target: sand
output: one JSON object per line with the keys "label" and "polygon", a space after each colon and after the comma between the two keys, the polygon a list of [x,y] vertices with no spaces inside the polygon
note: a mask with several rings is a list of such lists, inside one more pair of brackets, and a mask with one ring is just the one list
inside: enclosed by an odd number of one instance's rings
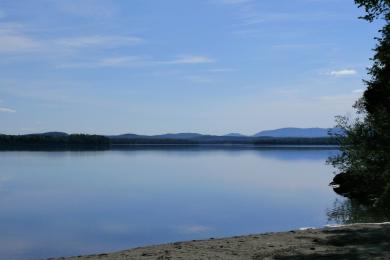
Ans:
{"label": "sand", "polygon": [[227,238],[181,242],[138,248],[117,252],[104,254],[63,258],[56,259],[79,260],[91,260],[95,259],[104,260],[109,260],[138,259],[142,260],[173,259],[223,259],[227,260],[232,259],[390,259],[390,223],[384,223],[382,224],[358,224],[336,227],[330,227],[319,229],[312,229],[275,233],[267,233],[255,235],[239,236]]}

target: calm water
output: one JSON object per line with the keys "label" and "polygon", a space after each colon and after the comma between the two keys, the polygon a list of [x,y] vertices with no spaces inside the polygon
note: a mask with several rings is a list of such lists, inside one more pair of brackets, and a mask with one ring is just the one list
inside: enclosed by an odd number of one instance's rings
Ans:
{"label": "calm water", "polygon": [[321,226],[329,222],[327,212],[333,207],[337,197],[328,185],[333,175],[333,169],[324,163],[327,157],[336,154],[336,150],[316,149],[224,148],[141,148],[91,152],[0,152],[0,259],[44,259],[48,257],[86,254],[125,249],[137,246],[176,241],[295,229],[300,227]]}

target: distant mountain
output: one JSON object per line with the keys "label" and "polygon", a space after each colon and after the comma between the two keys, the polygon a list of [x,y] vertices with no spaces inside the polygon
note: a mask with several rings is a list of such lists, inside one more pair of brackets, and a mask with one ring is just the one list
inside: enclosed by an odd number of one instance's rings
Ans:
{"label": "distant mountain", "polygon": [[239,133],[230,133],[223,136],[227,137],[246,137],[246,136]]}
{"label": "distant mountain", "polygon": [[68,136],[68,134],[63,132],[47,132],[43,133],[29,134],[26,136],[37,135],[41,136],[56,137],[63,137]]}
{"label": "distant mountain", "polygon": [[153,138],[166,139],[190,139],[202,137],[204,135],[197,133],[178,133],[174,134],[168,133],[169,134],[156,135],[152,136]]}
{"label": "distant mountain", "polygon": [[254,137],[304,137],[308,138],[321,137],[328,137],[330,132],[331,133],[341,133],[341,130],[336,128],[283,128],[279,129],[262,131],[254,135]]}
{"label": "distant mountain", "polygon": [[156,135],[142,135],[132,134],[128,134],[116,135],[112,136],[108,136],[109,138],[118,139],[167,139],[184,140],[197,138],[205,136],[204,135],[196,133],[172,133]]}
{"label": "distant mountain", "polygon": [[[248,140],[256,138],[289,138],[287,137],[296,138],[294,137],[304,138],[329,137],[329,133],[337,134],[341,134],[342,130],[338,128],[295,128],[291,127],[289,128],[283,128],[272,130],[265,130],[251,136],[247,136],[242,134],[233,132],[225,135],[213,135],[194,133],[171,133],[156,135],[141,135],[130,133],[115,135],[107,135],[107,137],[111,139],[122,140],[159,140],[165,139],[166,140],[177,140],[202,141],[222,141],[226,140],[231,141],[237,141]],[[27,134],[24,136],[34,136],[61,137],[65,137],[70,135],[64,132],[56,132],[51,132],[37,133],[31,134]]]}
{"label": "distant mountain", "polygon": [[130,134],[131,133],[127,134],[115,135],[107,136],[107,137],[115,139],[131,139],[144,138],[148,136],[144,136],[135,134]]}
{"label": "distant mountain", "polygon": [[210,141],[235,140],[235,141],[242,140],[247,140],[255,138],[267,138],[265,137],[274,138],[298,137],[305,138],[329,137],[329,133],[341,133],[341,130],[336,128],[283,128],[279,129],[262,131],[252,136],[248,136],[238,133],[231,133],[224,135],[220,136],[216,135],[207,135],[196,133],[171,133],[156,135],[139,135],[130,133],[126,134],[112,136],[108,136],[109,138],[114,139],[129,139],[133,140],[138,139],[151,139],[155,140],[159,139],[176,140],[206,141]]}

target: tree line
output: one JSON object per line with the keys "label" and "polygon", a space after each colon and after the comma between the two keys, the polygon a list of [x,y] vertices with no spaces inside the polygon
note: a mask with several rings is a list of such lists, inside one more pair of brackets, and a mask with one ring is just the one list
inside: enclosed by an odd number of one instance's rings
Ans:
{"label": "tree line", "polygon": [[75,134],[58,136],[42,135],[0,135],[0,147],[22,147],[26,146],[33,147],[71,147],[80,146],[78,147],[86,146],[99,147],[106,146],[110,146],[110,139],[104,136],[97,135]]}
{"label": "tree line", "polygon": [[118,145],[195,145],[210,144],[253,145],[338,145],[339,141],[338,139],[330,137],[308,138],[278,138],[270,137],[248,138],[237,138],[221,137],[202,139],[183,139],[131,138],[110,138],[105,136],[97,135],[72,134],[70,135],[0,135],[0,147],[75,147],[79,146],[102,147],[108,147]]}

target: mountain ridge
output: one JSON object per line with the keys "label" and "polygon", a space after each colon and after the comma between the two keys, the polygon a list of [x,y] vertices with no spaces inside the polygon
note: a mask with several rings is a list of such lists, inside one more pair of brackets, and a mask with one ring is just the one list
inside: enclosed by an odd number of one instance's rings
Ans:
{"label": "mountain ridge", "polygon": [[[343,130],[336,128],[321,128],[317,127],[309,128],[287,127],[270,130],[264,130],[257,133],[253,135],[246,135],[236,132],[229,133],[224,135],[217,135],[188,132],[171,133],[152,135],[145,135],[139,134],[129,133],[114,135],[103,135],[112,139],[168,139],[189,140],[193,139],[228,138],[240,139],[259,138],[265,138],[269,137],[274,138],[305,138],[328,137],[332,134],[340,134]],[[57,131],[53,131],[49,132],[28,134],[21,135],[23,136],[30,136],[37,135],[41,136],[60,137],[69,135],[68,133]]]}
{"label": "mountain ridge", "polygon": [[182,139],[211,138],[209,137],[220,138],[224,137],[231,138],[247,138],[270,137],[276,137],[307,138],[324,137],[328,137],[332,134],[336,134],[341,132],[341,129],[335,128],[321,128],[317,127],[309,128],[287,127],[286,128],[282,128],[270,130],[264,130],[257,133],[253,135],[245,135],[240,133],[234,132],[228,134],[222,135],[217,135],[194,133],[171,133],[155,135],[138,135],[134,134],[118,135],[124,137],[127,135],[133,138],[150,138],[173,139]]}
{"label": "mountain ridge", "polygon": [[320,128],[318,127],[310,128],[285,127],[287,128],[282,128],[270,130],[264,130],[255,134],[254,137],[306,137],[310,138],[319,137],[328,137],[332,134],[336,134],[341,133],[341,129],[337,128]]}

